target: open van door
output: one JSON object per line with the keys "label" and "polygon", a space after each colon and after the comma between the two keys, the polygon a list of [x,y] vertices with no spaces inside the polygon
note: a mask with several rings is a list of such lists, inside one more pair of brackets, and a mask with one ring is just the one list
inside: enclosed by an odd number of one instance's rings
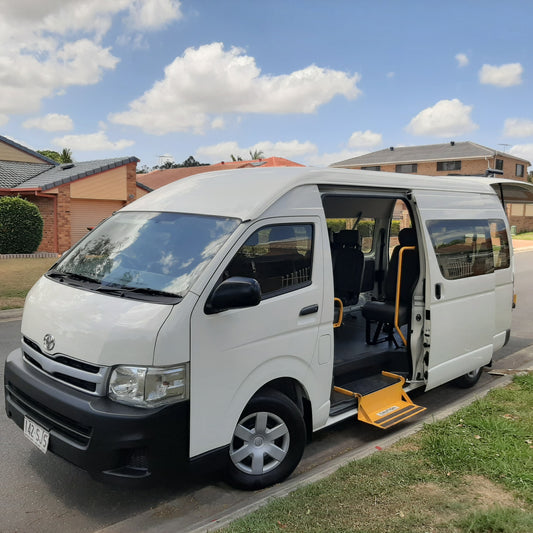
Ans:
{"label": "open van door", "polygon": [[[424,336],[424,365],[428,389],[432,388],[480,368],[490,362],[494,347],[494,333],[496,318],[496,277],[494,273],[493,250],[491,239],[491,224],[504,229],[508,228],[499,200],[495,195],[448,192],[443,202],[442,192],[422,191],[415,194],[421,218],[422,231],[426,244],[426,280]],[[510,292],[508,306],[510,316],[512,293],[512,270],[509,263],[507,270]]]}
{"label": "open van door", "polygon": [[533,185],[502,179],[480,178],[484,183],[492,186],[497,195],[448,192],[443,203],[442,192],[422,191],[415,194],[426,244],[426,310],[424,330],[424,361],[428,389],[477,370],[491,361],[493,352],[504,345],[510,335],[514,268],[511,251],[512,247],[505,207],[507,203],[533,203]]}

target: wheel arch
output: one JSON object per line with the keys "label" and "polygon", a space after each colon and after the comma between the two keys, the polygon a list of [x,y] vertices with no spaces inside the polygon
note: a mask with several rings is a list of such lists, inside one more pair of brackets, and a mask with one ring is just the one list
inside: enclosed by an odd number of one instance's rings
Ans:
{"label": "wheel arch", "polygon": [[298,408],[302,414],[306,426],[307,438],[309,442],[313,429],[313,422],[311,402],[308,393],[302,384],[296,379],[288,377],[283,377],[274,379],[262,386],[253,396],[266,392],[270,389],[276,390],[289,398]]}

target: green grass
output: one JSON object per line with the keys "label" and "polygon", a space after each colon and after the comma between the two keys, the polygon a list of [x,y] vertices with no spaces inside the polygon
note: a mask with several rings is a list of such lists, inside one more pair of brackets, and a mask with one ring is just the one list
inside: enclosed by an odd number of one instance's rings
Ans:
{"label": "green grass", "polygon": [[522,233],[515,236],[513,238],[520,240],[533,240],[533,232],[525,232],[527,233]]}
{"label": "green grass", "polygon": [[25,298],[28,291],[44,272],[46,272],[57,260],[57,258],[25,258],[23,259],[4,259],[0,260],[0,310],[23,307]]}
{"label": "green grass", "polygon": [[533,375],[518,377],[508,388],[493,391],[484,399],[478,401],[445,420],[427,426],[419,433],[398,443],[389,450],[378,452],[362,460],[351,463],[324,480],[302,488],[231,524],[225,532],[304,532],[424,533],[428,532],[481,533],[524,533],[533,529]]}

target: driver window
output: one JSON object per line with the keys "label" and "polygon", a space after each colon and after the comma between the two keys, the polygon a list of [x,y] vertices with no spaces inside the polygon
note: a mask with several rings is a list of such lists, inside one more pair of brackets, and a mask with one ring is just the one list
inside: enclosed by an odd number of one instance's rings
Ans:
{"label": "driver window", "polygon": [[284,224],[266,226],[253,233],[238,251],[226,270],[226,277],[241,276],[254,278],[259,282],[263,298],[297,289],[310,284],[312,271],[312,256],[313,226],[309,224]]}

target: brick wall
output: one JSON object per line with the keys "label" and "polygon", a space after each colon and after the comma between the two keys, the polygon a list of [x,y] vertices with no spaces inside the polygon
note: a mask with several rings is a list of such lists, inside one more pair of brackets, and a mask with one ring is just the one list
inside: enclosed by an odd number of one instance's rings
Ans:
{"label": "brick wall", "polygon": [[37,206],[43,218],[44,225],[43,226],[43,238],[37,252],[56,252],[57,244],[56,245],[55,224],[55,203],[54,198],[33,196],[25,198]]}
{"label": "brick wall", "polygon": [[[488,162],[486,159],[468,160],[462,160],[461,165],[461,169],[457,171],[437,171],[437,161],[425,162],[417,162],[417,172],[414,174],[436,176],[446,176],[451,174],[470,175],[479,175],[483,176],[488,167],[495,168],[495,158],[490,158]],[[511,157],[500,155],[496,158],[503,160],[503,178],[523,181],[527,181],[527,168],[524,169],[524,177],[516,177],[516,163],[522,164],[524,163]],[[385,165],[381,165],[381,171],[390,172],[396,172],[396,164],[389,164]],[[360,168],[360,166],[354,166],[353,168]]]}
{"label": "brick wall", "polygon": [[71,220],[70,213],[71,215],[70,206],[70,184],[65,184],[58,187],[57,210],[58,208],[58,252],[62,253],[71,247]]}
{"label": "brick wall", "polygon": [[137,184],[136,186],[137,177],[136,170],[137,162],[127,164],[126,174],[127,184],[127,198],[126,203],[128,204],[134,201],[137,197]]}

